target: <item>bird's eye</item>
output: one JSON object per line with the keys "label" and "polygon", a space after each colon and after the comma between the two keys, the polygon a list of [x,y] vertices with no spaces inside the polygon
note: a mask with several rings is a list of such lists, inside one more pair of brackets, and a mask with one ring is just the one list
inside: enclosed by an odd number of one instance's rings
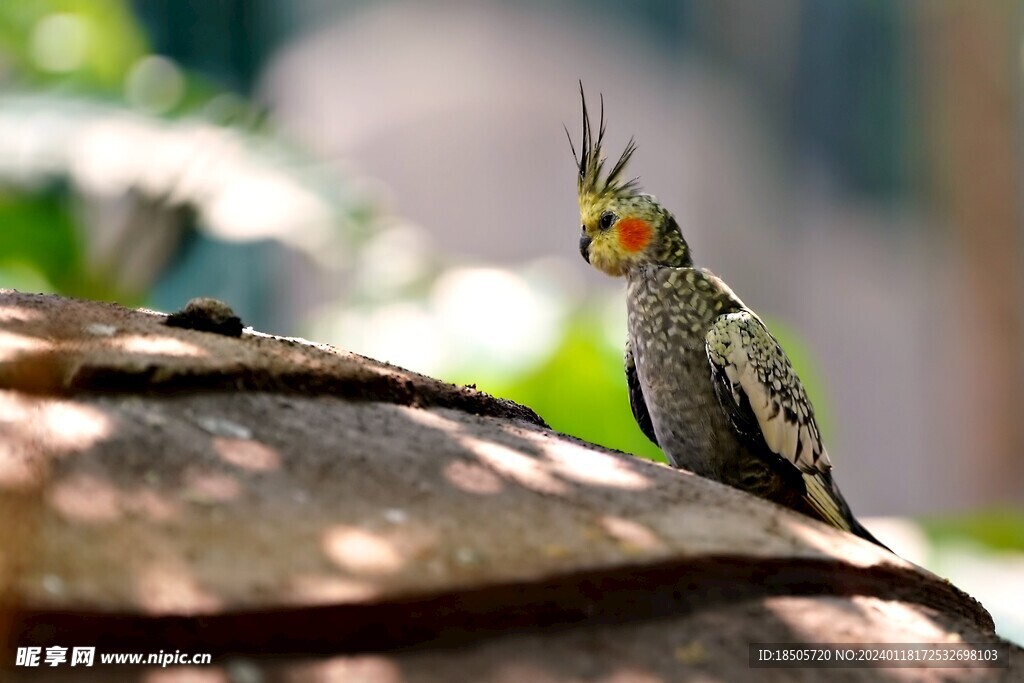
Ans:
{"label": "bird's eye", "polygon": [[615,214],[611,212],[605,212],[600,216],[599,223],[599,227],[602,231],[606,231],[613,225],[617,218]]}

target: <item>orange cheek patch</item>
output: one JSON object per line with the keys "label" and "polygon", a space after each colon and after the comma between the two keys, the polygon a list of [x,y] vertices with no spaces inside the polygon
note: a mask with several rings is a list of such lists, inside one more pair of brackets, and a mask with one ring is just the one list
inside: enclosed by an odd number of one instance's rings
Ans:
{"label": "orange cheek patch", "polygon": [[628,218],[619,221],[617,228],[618,240],[622,248],[629,252],[634,253],[643,250],[650,242],[652,235],[652,230],[650,226],[646,221],[636,218]]}

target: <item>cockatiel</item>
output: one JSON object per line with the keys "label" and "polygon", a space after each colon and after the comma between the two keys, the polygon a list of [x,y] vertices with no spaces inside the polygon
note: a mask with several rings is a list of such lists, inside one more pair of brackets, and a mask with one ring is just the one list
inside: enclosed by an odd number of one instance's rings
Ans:
{"label": "cockatiel", "polygon": [[578,199],[582,226],[579,247],[582,257],[599,271],[627,280],[628,339],[625,356],[625,371],[633,414],[642,431],[661,448],[673,465],[783,505],[882,545],[855,518],[832,477],[830,460],[821,439],[811,403],[786,354],[760,318],[743,303],[724,282],[709,271],[695,267],[688,246],[673,215],[651,195],[640,193],[636,179],[626,179],[623,172],[636,148],[633,139],[605,176],[602,146],[605,132],[603,97],[598,132],[594,137],[581,85],[583,104],[583,134],[579,155],[569,137],[578,172]]}

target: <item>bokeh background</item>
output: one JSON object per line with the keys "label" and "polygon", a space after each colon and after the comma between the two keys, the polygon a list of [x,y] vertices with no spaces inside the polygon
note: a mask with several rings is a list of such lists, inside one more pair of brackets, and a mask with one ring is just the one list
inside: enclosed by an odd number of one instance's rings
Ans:
{"label": "bokeh background", "polygon": [[699,263],[713,269],[765,318],[790,352],[815,401],[841,486],[854,508],[895,550],[960,584],[992,610],[1002,635],[1024,643],[1024,281],[1022,277],[1022,8],[1015,0],[876,1],[798,0],[487,1],[453,0],[4,0],[0,5],[0,287],[67,294],[173,311],[199,294],[223,299],[259,330],[315,339],[528,404],[561,431],[645,457],[662,457],[632,423],[620,364],[625,325],[623,285],[588,268],[579,257],[574,169],[562,124],[579,133],[578,80],[605,101],[612,155],[634,134],[640,146],[631,170],[675,212]]}

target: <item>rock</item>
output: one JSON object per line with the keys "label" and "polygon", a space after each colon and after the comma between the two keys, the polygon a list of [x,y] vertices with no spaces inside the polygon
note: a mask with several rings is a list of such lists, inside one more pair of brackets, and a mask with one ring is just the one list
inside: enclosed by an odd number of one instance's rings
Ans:
{"label": "rock", "polygon": [[[749,676],[747,645],[759,642],[979,642],[1000,644],[988,613],[974,600],[944,581],[860,539],[714,482],[556,434],[530,409],[329,347],[245,331],[239,339],[166,325],[162,315],[104,304],[7,292],[0,295],[0,574],[9,658],[18,646],[95,645],[97,652],[210,652],[226,680],[582,680],[671,680],[687,673],[727,681]],[[816,669],[762,669],[768,680],[813,680]],[[106,680],[112,668],[66,670],[78,680]],[[874,680],[871,669],[833,669],[844,680]],[[961,670],[962,674],[993,681],[1006,670]],[[949,670],[915,670],[916,680],[940,680]]]}

